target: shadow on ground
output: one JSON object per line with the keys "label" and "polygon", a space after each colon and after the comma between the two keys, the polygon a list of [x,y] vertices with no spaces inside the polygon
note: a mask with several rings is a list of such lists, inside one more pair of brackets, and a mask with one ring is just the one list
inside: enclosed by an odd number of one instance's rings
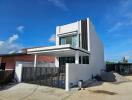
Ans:
{"label": "shadow on ground", "polygon": [[6,90],[11,88],[17,85],[19,83],[9,83],[7,84],[0,84],[0,91]]}
{"label": "shadow on ground", "polygon": [[101,81],[93,81],[93,82],[87,85],[83,86],[83,88],[87,88],[97,86],[101,85],[105,82]]}
{"label": "shadow on ground", "polygon": [[119,94],[114,92],[103,90],[89,90],[89,92],[94,93],[104,94],[111,95],[115,95]]}

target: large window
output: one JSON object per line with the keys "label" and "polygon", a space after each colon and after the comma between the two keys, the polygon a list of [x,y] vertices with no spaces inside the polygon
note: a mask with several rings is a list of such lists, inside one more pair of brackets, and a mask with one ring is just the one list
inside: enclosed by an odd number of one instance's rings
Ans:
{"label": "large window", "polygon": [[71,35],[73,36],[60,37],[60,45],[69,44],[70,44],[74,47],[78,46],[77,45],[77,35]]}
{"label": "large window", "polygon": [[75,63],[75,57],[59,57],[59,65],[61,66],[65,66],[65,63]]}
{"label": "large window", "polygon": [[66,38],[65,37],[61,37],[60,40],[60,45],[62,45],[66,44]]}

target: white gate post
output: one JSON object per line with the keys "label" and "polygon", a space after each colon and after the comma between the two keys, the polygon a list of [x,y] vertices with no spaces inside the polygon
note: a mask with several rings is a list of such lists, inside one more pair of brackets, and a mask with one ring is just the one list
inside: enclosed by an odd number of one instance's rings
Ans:
{"label": "white gate post", "polygon": [[21,82],[22,76],[22,63],[18,62],[16,62],[15,71],[15,79],[18,81],[16,82]]}
{"label": "white gate post", "polygon": [[34,54],[34,67],[37,67],[37,54]]}
{"label": "white gate post", "polygon": [[76,51],[75,54],[75,64],[79,64],[79,51]]}
{"label": "white gate post", "polygon": [[65,78],[66,76],[65,81],[65,90],[68,91],[70,90],[69,77],[69,65],[70,64],[66,63],[66,70],[65,74],[66,72],[65,76],[66,74]]}

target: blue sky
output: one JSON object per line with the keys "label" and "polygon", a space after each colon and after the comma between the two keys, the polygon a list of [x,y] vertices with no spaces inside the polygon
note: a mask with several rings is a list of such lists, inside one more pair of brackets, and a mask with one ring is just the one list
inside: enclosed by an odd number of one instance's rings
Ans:
{"label": "blue sky", "polygon": [[14,51],[18,51],[22,48],[32,47],[37,46],[45,46],[54,45],[53,39],[54,40],[55,29],[57,25],[61,25],[76,21],[82,19],[89,17],[92,21],[96,28],[96,30],[104,44],[105,52],[105,59],[107,60],[114,61],[118,61],[124,56],[129,59],[130,62],[132,62],[132,0],[0,0],[0,53],[10,53]]}

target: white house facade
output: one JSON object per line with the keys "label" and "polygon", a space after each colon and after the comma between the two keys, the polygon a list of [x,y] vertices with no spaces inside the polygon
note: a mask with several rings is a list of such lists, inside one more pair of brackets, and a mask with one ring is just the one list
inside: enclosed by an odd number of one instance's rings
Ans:
{"label": "white house facade", "polygon": [[99,38],[91,21],[90,21],[88,17],[87,19],[78,21],[76,22],[56,27],[56,45],[54,46],[45,47],[31,48],[27,49],[27,54],[35,54],[34,61],[34,67],[37,67],[37,55],[42,54],[46,55],[50,55],[55,56],[55,67],[64,68],[65,68],[66,80],[65,84],[65,88],[68,92],[70,90],[71,86],[71,84],[74,85],[80,80],[86,81],[87,80],[98,74],[100,74],[101,70],[103,70],[105,69],[104,56],[104,48],[102,43]]}

